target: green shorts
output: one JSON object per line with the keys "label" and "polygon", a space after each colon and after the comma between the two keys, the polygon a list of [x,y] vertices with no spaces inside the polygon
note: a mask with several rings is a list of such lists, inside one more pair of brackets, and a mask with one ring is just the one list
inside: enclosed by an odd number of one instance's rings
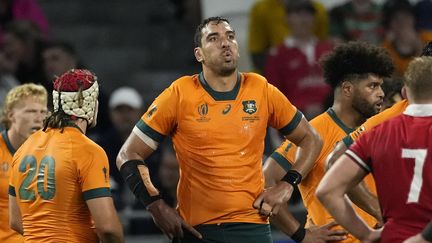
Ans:
{"label": "green shorts", "polygon": [[269,224],[238,223],[223,223],[221,224],[208,224],[195,226],[194,228],[202,234],[203,238],[202,241],[198,239],[187,230],[183,229],[184,235],[183,239],[177,239],[172,242],[179,243],[193,243],[197,242],[202,243],[272,243],[272,240],[270,226]]}

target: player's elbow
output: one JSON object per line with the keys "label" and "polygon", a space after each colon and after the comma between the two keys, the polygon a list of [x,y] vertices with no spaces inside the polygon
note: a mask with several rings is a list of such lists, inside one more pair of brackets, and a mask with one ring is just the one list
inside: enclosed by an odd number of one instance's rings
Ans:
{"label": "player's elbow", "polygon": [[331,198],[332,197],[331,192],[324,183],[320,183],[315,193],[316,196],[323,205],[327,203]]}
{"label": "player's elbow", "polygon": [[22,235],[23,235],[24,232],[23,227],[21,221],[14,219],[10,218],[9,223],[10,228]]}
{"label": "player's elbow", "polygon": [[105,222],[107,223],[97,226],[96,225],[96,230],[98,234],[98,235],[102,242],[124,242],[123,236],[123,232],[121,226],[117,223]]}

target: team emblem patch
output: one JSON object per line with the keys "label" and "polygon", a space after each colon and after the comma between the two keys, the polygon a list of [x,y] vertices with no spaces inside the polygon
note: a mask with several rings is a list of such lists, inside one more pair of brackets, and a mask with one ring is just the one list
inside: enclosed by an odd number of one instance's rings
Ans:
{"label": "team emblem patch", "polygon": [[257,111],[256,102],[257,101],[252,100],[242,101],[243,107],[243,111],[249,114],[252,114],[256,112]]}

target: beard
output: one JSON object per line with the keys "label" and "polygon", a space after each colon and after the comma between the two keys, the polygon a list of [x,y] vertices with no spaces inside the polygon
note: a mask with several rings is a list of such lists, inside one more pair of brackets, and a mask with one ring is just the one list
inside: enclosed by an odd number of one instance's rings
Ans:
{"label": "beard", "polygon": [[362,97],[355,95],[353,98],[352,107],[358,112],[366,119],[379,113],[381,111],[376,108],[376,103],[374,103],[372,104]]}
{"label": "beard", "polygon": [[232,59],[232,61],[230,62],[225,62],[225,60],[219,60],[212,60],[206,63],[207,62],[202,62],[215,73],[223,77],[226,77],[231,75],[236,71],[238,66],[237,63],[237,59]]}
{"label": "beard", "polygon": [[219,75],[224,77],[229,76],[235,72],[237,68],[237,65],[235,64],[228,66],[222,66],[217,72]]}

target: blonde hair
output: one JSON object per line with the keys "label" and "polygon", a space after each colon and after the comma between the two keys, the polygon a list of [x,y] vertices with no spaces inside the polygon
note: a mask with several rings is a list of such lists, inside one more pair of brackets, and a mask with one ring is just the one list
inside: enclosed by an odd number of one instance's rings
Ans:
{"label": "blonde hair", "polygon": [[412,60],[409,65],[405,74],[405,79],[404,84],[411,90],[411,94],[414,99],[429,99],[432,95],[432,57],[426,56],[418,57]]}
{"label": "blonde hair", "polygon": [[11,122],[7,117],[8,113],[12,111],[16,107],[19,102],[28,97],[32,97],[41,102],[46,103],[48,98],[47,90],[41,85],[36,84],[32,83],[28,83],[26,84],[20,85],[13,88],[8,92],[5,98],[1,116],[1,122],[5,127],[6,129],[10,128]]}

